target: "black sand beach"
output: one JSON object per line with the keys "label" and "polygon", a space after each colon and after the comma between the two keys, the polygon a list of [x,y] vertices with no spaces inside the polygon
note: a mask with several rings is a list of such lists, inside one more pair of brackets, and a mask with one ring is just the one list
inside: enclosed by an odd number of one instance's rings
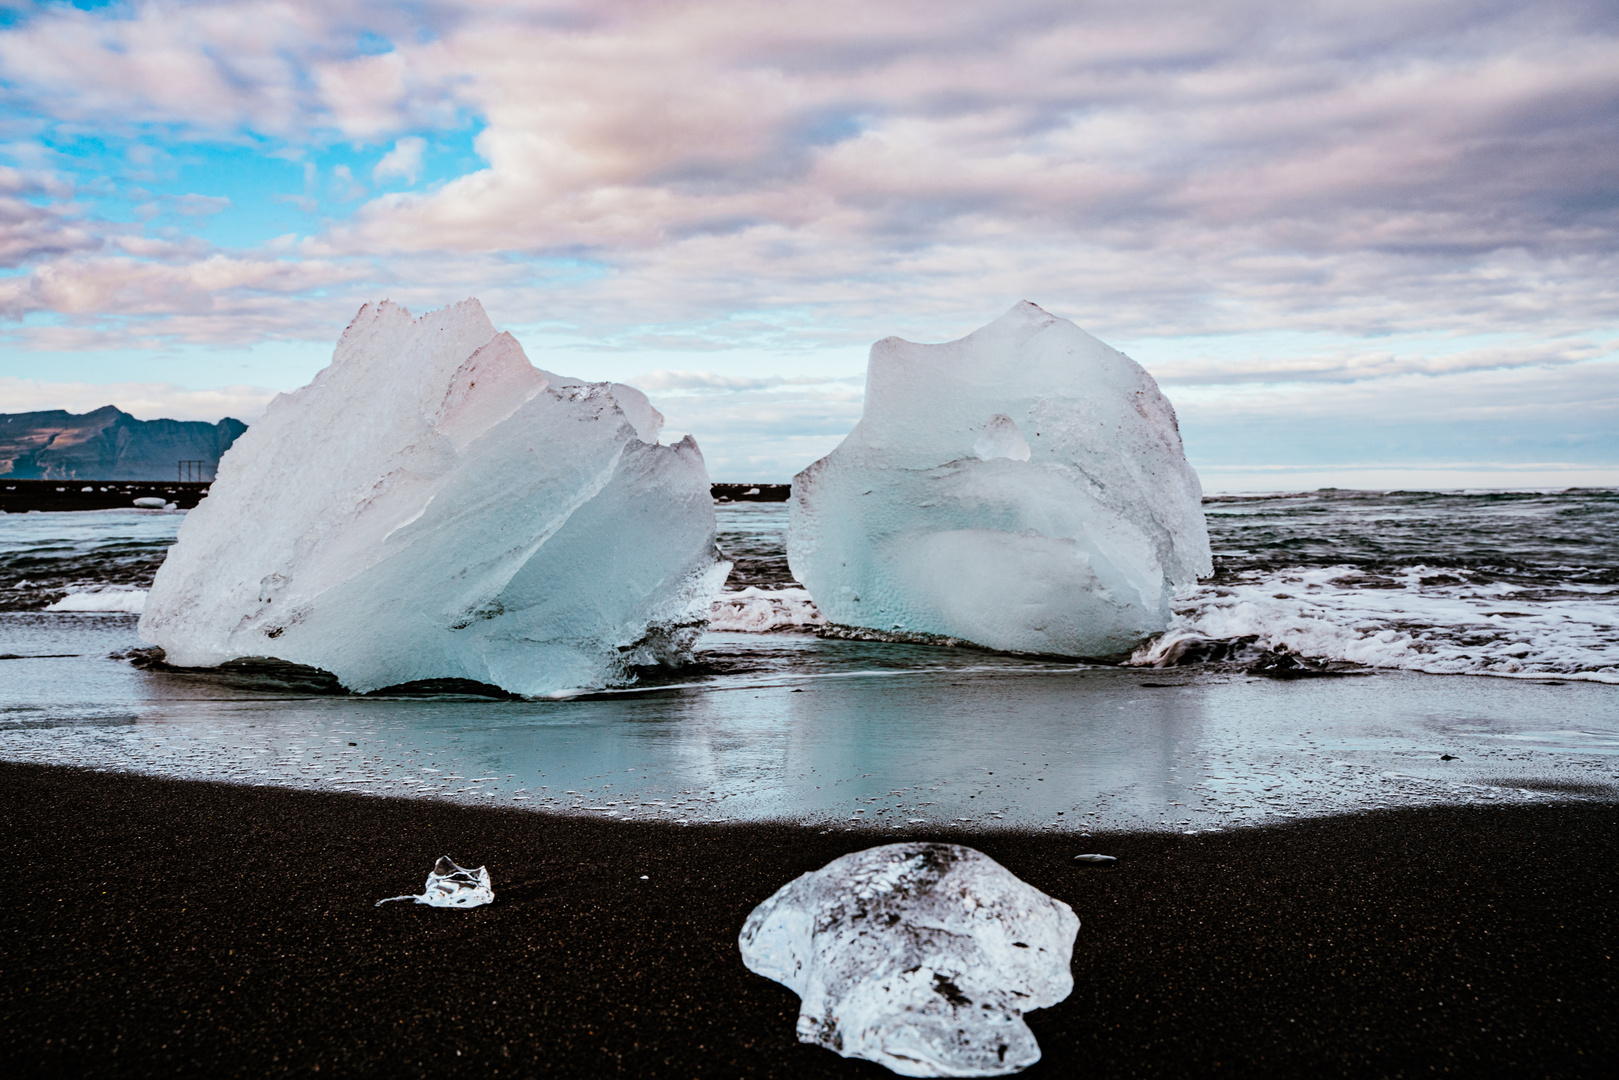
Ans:
{"label": "black sand beach", "polygon": [[[907,834],[831,832],[772,825],[686,827],[556,818],[523,811],[149,779],[50,767],[0,764],[0,803],[10,879],[0,941],[3,1059],[10,1075],[537,1074],[655,1076],[887,1076],[886,1070],[795,1042],[796,997],[741,967],[734,938],[747,912],[782,883],[841,854]],[[1073,837],[933,832],[918,835],[972,844],[1075,909],[1082,919],[1070,999],[1029,1017],[1046,1057],[1028,1075],[1607,1075],[1619,1050],[1619,805],[1587,804],[1381,812],[1197,837],[1125,834]],[[373,901],[419,888],[435,857],[443,854],[491,869],[498,901],[468,913]],[[1112,867],[1074,863],[1081,850],[1118,855]]]}

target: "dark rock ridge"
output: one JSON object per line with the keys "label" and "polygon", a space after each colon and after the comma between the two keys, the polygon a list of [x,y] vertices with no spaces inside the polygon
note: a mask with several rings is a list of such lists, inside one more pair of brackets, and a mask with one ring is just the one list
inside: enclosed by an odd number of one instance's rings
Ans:
{"label": "dark rock ridge", "polygon": [[[211,485],[207,482],[145,481],[112,481],[88,483],[76,481],[29,480],[0,477],[0,512],[9,513],[106,510],[131,508],[137,498],[161,498],[183,510],[193,509],[206,494]],[[4,586],[0,584],[0,610],[5,610]],[[4,560],[0,558],[0,580],[4,579]],[[33,580],[34,575],[23,575]]]}
{"label": "dark rock ridge", "polygon": [[790,496],[790,485],[773,483],[714,483],[711,487],[711,495],[717,502],[787,502]]}
{"label": "dark rock ridge", "polygon": [[[161,497],[182,509],[193,509],[208,492],[212,481],[176,482],[171,471],[167,479],[147,480],[83,480],[26,479],[0,473],[0,512],[15,513],[34,511],[85,511],[130,507],[137,497]],[[771,586],[792,582],[784,555],[766,546],[762,551],[749,548],[727,550],[726,556],[734,561],[731,584]],[[717,502],[786,502],[787,485],[715,484],[712,493]],[[211,462],[203,475],[212,476],[214,466]],[[5,610],[5,598],[0,595],[0,610]],[[748,494],[748,489],[759,489],[759,494]],[[728,489],[741,489],[733,496]]]}
{"label": "dark rock ridge", "polygon": [[[0,477],[18,479],[124,481],[211,480],[220,457],[247,428],[244,422],[228,417],[215,424],[164,419],[141,421],[111,405],[81,415],[59,410],[0,414]],[[202,463],[183,472],[180,462]]]}

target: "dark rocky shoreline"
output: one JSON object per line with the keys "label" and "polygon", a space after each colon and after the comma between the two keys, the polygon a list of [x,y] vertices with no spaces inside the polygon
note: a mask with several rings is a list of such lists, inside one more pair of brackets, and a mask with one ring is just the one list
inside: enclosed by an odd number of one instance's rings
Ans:
{"label": "dark rocky shoreline", "polygon": [[[130,508],[137,497],[161,497],[183,509],[193,509],[207,493],[212,482],[72,480],[15,479],[0,476],[0,512],[19,513],[34,511],[80,511]],[[759,484],[715,483],[710,490],[716,502],[786,502],[790,495],[790,484]]]}
{"label": "dark rocky shoreline", "polygon": [[[1026,1076],[1605,1075],[1619,1049],[1619,805],[1608,803],[1390,811],[1216,834],[1014,835],[945,830],[823,833],[788,824],[684,827],[557,818],[526,811],[153,779],[53,767],[0,764],[0,806],[11,886],[0,934],[0,1058],[14,1075],[273,1075],[888,1076],[886,1070],[795,1042],[796,997],[741,967],[735,937],[747,911],[786,881],[843,853],[909,835],[968,843],[1075,908],[1082,921],[1074,961],[1076,991],[1065,1003],[1029,1016],[1045,1056]],[[497,903],[468,913],[373,901],[418,888],[440,854],[492,870]],[[1081,850],[1117,854],[1119,863],[1098,867],[1072,861]]]}
{"label": "dark rocky shoreline", "polygon": [[182,509],[193,509],[207,493],[211,482],[39,480],[0,478],[0,512],[10,513],[130,509],[137,498],[162,498]]}

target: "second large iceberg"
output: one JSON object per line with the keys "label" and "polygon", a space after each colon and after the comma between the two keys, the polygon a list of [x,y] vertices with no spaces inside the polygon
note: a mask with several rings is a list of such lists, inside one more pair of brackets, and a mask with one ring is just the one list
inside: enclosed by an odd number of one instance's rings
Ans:
{"label": "second large iceberg", "polygon": [[689,651],[730,566],[717,553],[707,470],[693,439],[660,446],[661,417],[638,390],[619,384],[580,382],[535,369],[511,335],[497,332],[476,300],[414,318],[392,303],[364,306],[342,337],[331,364],[303,389],[277,398],[224,456],[208,497],[188,515],[147,599],[139,631],[178,666],[209,666],[242,657],[272,657],[330,670],[350,689],[365,691],[417,680],[460,677],[530,696],[621,682],[640,664],[679,660]]}
{"label": "second large iceberg", "polygon": [[952,638],[1009,651],[1097,658],[1119,656],[1167,626],[1172,589],[1213,571],[1198,479],[1185,459],[1174,412],[1147,371],[1068,321],[1022,302],[998,320],[958,341],[933,346],[886,338],[871,349],[863,419],[837,449],[794,477],[787,553],[793,571],[830,622],[901,636]]}

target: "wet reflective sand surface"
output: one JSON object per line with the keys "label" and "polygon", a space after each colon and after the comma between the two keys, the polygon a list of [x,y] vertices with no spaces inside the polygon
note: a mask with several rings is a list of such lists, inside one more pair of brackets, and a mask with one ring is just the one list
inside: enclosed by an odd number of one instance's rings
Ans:
{"label": "wet reflective sand surface", "polygon": [[1233,673],[1117,669],[1034,661],[973,651],[821,639],[805,635],[710,634],[704,664],[660,686],[561,701],[531,702],[452,694],[349,696],[287,672],[182,673],[139,669],[111,654],[139,646],[132,616],[10,612],[1,617],[0,686],[0,758],[125,770],[166,776],[503,804],[598,816],[686,821],[791,820],[826,828],[889,828],[915,822],[1081,831],[1090,828],[1198,831],[1378,807],[1612,797],[1619,791],[1619,696],[1609,685],[1391,673],[1281,681]]}

